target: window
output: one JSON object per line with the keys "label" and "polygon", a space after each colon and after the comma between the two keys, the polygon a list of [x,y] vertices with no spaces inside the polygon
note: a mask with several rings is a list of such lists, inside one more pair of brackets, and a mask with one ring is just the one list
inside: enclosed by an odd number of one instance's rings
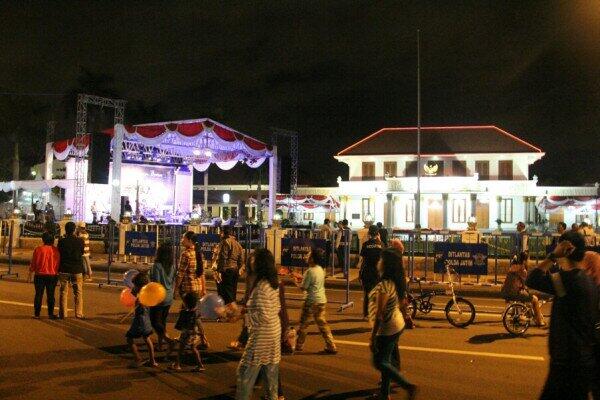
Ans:
{"label": "window", "polygon": [[368,198],[363,198],[362,201],[362,216],[364,220],[364,217],[371,214],[370,211],[370,199]]}
{"label": "window", "polygon": [[389,161],[384,162],[384,176],[389,177],[396,177],[397,175],[397,163],[394,161]]}
{"label": "window", "polygon": [[467,172],[466,161],[453,160],[452,163],[452,170],[453,176],[467,176]]}
{"label": "window", "polygon": [[512,180],[513,178],[513,164],[512,160],[501,160],[498,165],[499,169],[498,179],[501,180]]}
{"label": "window", "polygon": [[362,180],[374,180],[375,178],[375,163],[373,162],[362,162]]}
{"label": "window", "polygon": [[466,199],[452,199],[452,223],[466,223]]}
{"label": "window", "polygon": [[414,222],[415,210],[415,201],[414,199],[410,199],[406,204],[405,209],[405,221],[408,222]]}
{"label": "window", "polygon": [[407,161],[405,165],[405,173],[404,175],[408,177],[413,177],[417,176],[417,162],[415,161]]}
{"label": "window", "polygon": [[476,161],[475,164],[475,169],[479,176],[479,180],[489,180],[489,161]]}
{"label": "window", "polygon": [[504,223],[512,223],[513,221],[513,200],[511,199],[502,199],[501,203],[500,214],[500,220]]}
{"label": "window", "polygon": [[306,220],[310,221],[314,220],[314,213],[310,213],[307,212],[303,213],[303,219]]}

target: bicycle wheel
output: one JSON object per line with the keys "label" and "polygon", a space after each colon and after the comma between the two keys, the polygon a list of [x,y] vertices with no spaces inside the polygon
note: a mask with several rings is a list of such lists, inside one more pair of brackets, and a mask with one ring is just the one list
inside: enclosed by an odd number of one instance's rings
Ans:
{"label": "bicycle wheel", "polygon": [[412,319],[415,319],[417,311],[417,303],[413,296],[409,294],[407,298],[408,301],[407,310]]}
{"label": "bicycle wheel", "polygon": [[456,302],[452,299],[446,304],[445,311],[446,317],[449,322],[453,326],[462,328],[468,326],[474,321],[475,317],[475,308],[471,302],[461,297],[456,297]]}
{"label": "bicycle wheel", "polygon": [[503,314],[502,318],[503,324],[506,330],[511,334],[515,336],[519,336],[524,334],[530,326],[531,318],[530,318],[527,306],[521,303],[513,303],[507,307]]}

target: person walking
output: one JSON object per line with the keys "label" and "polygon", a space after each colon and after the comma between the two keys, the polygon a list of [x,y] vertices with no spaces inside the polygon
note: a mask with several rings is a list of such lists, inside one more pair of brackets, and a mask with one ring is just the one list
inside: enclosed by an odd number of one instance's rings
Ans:
{"label": "person walking", "polygon": [[379,279],[377,268],[382,249],[382,243],[380,239],[380,231],[378,227],[372,225],[369,229],[368,234],[369,238],[362,246],[358,266],[359,272],[359,276],[363,289],[364,294],[363,309],[363,317],[368,319],[368,298],[369,294],[376,284]]}
{"label": "person walking", "polygon": [[321,265],[324,260],[325,254],[322,249],[312,249],[308,256],[308,267],[304,274],[300,287],[305,291],[305,299],[300,318],[296,347],[296,351],[302,351],[306,338],[306,331],[309,325],[309,318],[312,316],[318,327],[325,342],[326,346],[323,352],[329,354],[337,354],[337,349],[330,328],[326,320],[326,311],[327,299],[325,291],[325,272]]}
{"label": "person walking", "polygon": [[[540,396],[540,400],[557,400],[561,399],[580,400],[587,400],[592,391],[595,398],[599,397],[597,364],[595,350],[595,325],[598,321],[598,290],[594,280],[580,267],[585,255],[585,242],[583,236],[573,230],[562,235],[556,248],[528,274],[526,283],[528,287],[554,296],[551,313],[549,339],[550,367],[544,387]],[[558,272],[551,273],[549,269],[557,259],[564,259]]]}
{"label": "person walking", "polygon": [[58,241],[58,250],[60,254],[59,272],[60,290],[59,318],[64,319],[67,315],[68,290],[70,284],[72,288],[74,297],[76,318],[83,319],[83,280],[84,268],[83,264],[84,244],[83,240],[75,236],[76,226],[74,222],[70,221],[65,224],[65,236]]}
{"label": "person walking", "polygon": [[381,372],[381,382],[379,396],[380,400],[388,400],[390,393],[390,385],[392,381],[396,382],[400,387],[407,391],[410,399],[414,399],[417,392],[417,386],[405,379],[392,360],[395,350],[398,346],[399,338],[405,326],[404,320],[400,311],[399,302],[405,296],[406,285],[397,285],[404,281],[400,275],[401,256],[400,252],[394,248],[387,248],[382,251],[377,267],[380,277],[379,282],[369,295],[369,318],[373,325],[370,342],[374,366]]}
{"label": "person walking", "polygon": [[254,386],[258,376],[262,371],[265,382],[266,396],[267,400],[278,400],[278,387],[279,365],[281,357],[281,324],[279,315],[280,307],[279,292],[278,288],[279,284],[273,254],[265,248],[255,250],[254,259],[254,265],[255,281],[248,298],[245,308],[245,322],[248,328],[249,337],[237,370],[237,381],[236,400],[247,400],[251,398]]}
{"label": "person walking", "polygon": [[35,289],[34,306],[34,318],[39,318],[40,316],[44,291],[46,291],[48,313],[49,319],[57,319],[54,313],[55,299],[55,291],[58,281],[58,273],[60,258],[58,250],[54,245],[54,236],[46,231],[42,236],[43,245],[39,246],[34,250],[31,262],[27,281],[31,283],[33,281]]}
{"label": "person walking", "polygon": [[351,238],[352,232],[348,228],[348,219],[343,219],[338,225],[338,229],[336,233],[336,245],[335,245],[339,268],[340,266],[345,275],[347,273],[345,264],[346,260],[346,247],[350,245]]}
{"label": "person walking", "polygon": [[77,225],[76,236],[82,240],[84,244],[84,252],[82,258],[84,269],[84,275],[86,281],[91,281],[92,272],[90,258],[90,245],[89,234],[86,229],[86,225],[85,222],[79,222]]}
{"label": "person walking", "polygon": [[233,235],[229,226],[222,227],[222,235],[217,256],[217,271],[220,276],[220,281],[217,285],[217,291],[219,295],[223,300],[226,306],[230,306],[236,302],[237,288],[238,279],[239,275],[239,271],[243,263],[243,250],[241,246]]}
{"label": "person walking", "polygon": [[171,341],[166,332],[169,311],[173,301],[173,291],[175,276],[175,269],[173,266],[173,245],[169,242],[164,242],[158,248],[156,252],[155,261],[149,272],[150,281],[159,283],[166,289],[166,295],[163,302],[149,309],[149,313],[151,324],[158,337],[157,351],[162,351],[163,341],[169,345]]}

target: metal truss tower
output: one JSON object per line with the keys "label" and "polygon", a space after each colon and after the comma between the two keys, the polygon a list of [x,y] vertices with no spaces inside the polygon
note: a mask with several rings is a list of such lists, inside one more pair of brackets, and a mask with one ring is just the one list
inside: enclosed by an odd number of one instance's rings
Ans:
{"label": "metal truss tower", "polygon": [[84,150],[86,148],[84,138],[87,133],[87,108],[88,104],[103,107],[109,107],[114,109],[114,124],[123,124],[124,120],[125,100],[106,98],[98,96],[85,94],[79,94],[77,104],[77,114],[75,144],[76,151],[75,172],[75,186],[73,210],[72,210],[74,218],[78,221],[83,221],[85,217],[84,201],[87,178],[84,168],[85,155]]}
{"label": "metal truss tower", "polygon": [[[273,132],[272,137],[273,146],[277,146],[279,142],[279,137],[285,138],[289,138],[290,142],[290,156],[291,160],[290,183],[290,191],[293,196],[296,192],[298,181],[298,132],[283,129],[275,128],[271,128]],[[281,187],[281,177],[278,173],[277,180],[277,189],[279,190]]]}

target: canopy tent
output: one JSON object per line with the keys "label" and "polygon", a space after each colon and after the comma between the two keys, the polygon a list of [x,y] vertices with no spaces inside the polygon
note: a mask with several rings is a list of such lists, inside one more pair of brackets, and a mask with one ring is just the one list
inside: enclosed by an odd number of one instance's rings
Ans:
{"label": "canopy tent", "polygon": [[[230,170],[239,162],[253,168],[258,168],[269,158],[269,196],[274,199],[275,194],[276,160],[276,149],[260,141],[229,127],[207,118],[173,121],[133,125],[117,125],[103,132],[112,136],[110,150],[112,154],[111,181],[111,216],[118,219],[120,213],[121,185],[121,163],[154,164],[192,166],[196,171],[204,172],[205,186],[208,184],[206,171],[212,163],[224,170]],[[66,160],[70,156],[75,157],[81,163],[84,157],[76,157],[87,154],[91,140],[90,134],[76,138],[47,143],[46,160],[46,179],[51,179],[52,159]],[[274,207],[269,209],[269,221],[273,221]],[[85,186],[85,182],[75,184],[77,188]]]}
{"label": "canopy tent", "polygon": [[538,202],[537,206],[540,211],[548,213],[558,212],[563,207],[574,209],[582,212],[595,211],[600,211],[600,201],[597,197],[585,196],[545,196]]}
{"label": "canopy tent", "polygon": [[54,180],[32,180],[18,181],[0,182],[0,191],[7,192],[18,190],[41,191],[50,190],[55,187],[58,187],[62,189],[70,189],[74,187],[75,181],[66,179],[58,179]]}
{"label": "canopy tent", "polygon": [[[306,210],[322,209],[327,210],[335,210],[339,209],[340,204],[336,199],[329,195],[280,195],[282,194],[276,196],[276,209]],[[269,199],[262,199],[261,201],[262,205],[267,206],[269,205]],[[254,196],[249,199],[251,204],[257,204],[257,200]]]}

